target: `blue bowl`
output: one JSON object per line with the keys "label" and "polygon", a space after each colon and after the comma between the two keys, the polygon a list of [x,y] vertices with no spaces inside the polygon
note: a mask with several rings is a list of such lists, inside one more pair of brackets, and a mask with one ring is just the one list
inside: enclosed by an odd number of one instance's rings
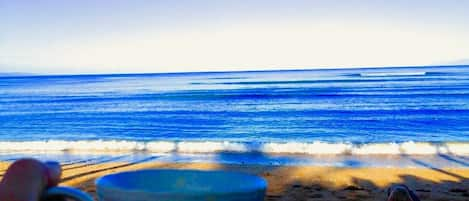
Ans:
{"label": "blue bowl", "polygon": [[256,176],[242,173],[225,171],[210,171],[188,170],[141,170],[107,175],[96,180],[97,192],[100,201],[263,201],[267,185],[267,183],[263,178]]}

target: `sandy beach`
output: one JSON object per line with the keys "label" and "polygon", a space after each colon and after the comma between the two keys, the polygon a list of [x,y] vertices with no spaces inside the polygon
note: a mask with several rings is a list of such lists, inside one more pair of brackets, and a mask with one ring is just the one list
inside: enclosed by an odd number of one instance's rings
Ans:
{"label": "sandy beach", "polygon": [[[77,187],[95,196],[94,180],[99,177],[108,174],[123,171],[152,168],[173,169],[189,169],[212,170],[212,169],[244,172],[264,177],[269,183],[267,194],[265,198],[266,201],[283,200],[319,200],[327,201],[344,200],[385,200],[386,188],[394,183],[405,183],[415,190],[422,200],[431,201],[441,201],[445,200],[460,201],[469,201],[469,169],[438,169],[416,168],[349,168],[302,166],[271,166],[215,164],[205,163],[164,163],[140,161],[132,163],[119,162],[91,164],[87,163],[75,163],[63,165],[62,185]],[[2,175],[10,163],[3,162],[0,166]]]}

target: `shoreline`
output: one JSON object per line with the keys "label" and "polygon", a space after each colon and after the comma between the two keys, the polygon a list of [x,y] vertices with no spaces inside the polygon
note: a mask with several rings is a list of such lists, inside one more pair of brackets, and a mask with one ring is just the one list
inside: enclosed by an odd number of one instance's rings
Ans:
{"label": "shoreline", "polygon": [[[151,162],[152,158],[148,157],[132,162],[83,163],[83,162],[65,164],[62,166],[63,172],[61,185],[76,187],[95,196],[94,180],[99,177],[108,174],[124,171],[129,171],[143,169],[186,169],[238,171],[257,175],[266,179],[269,184],[265,200],[271,201],[282,200],[367,200],[385,200],[385,190],[391,185],[397,183],[405,183],[415,190],[422,200],[431,201],[451,200],[458,201],[469,200],[469,168],[407,168],[363,167],[359,168],[341,167],[295,166],[253,165],[205,163],[181,163]],[[0,169],[3,173],[10,163],[6,162],[0,162]]]}
{"label": "shoreline", "polygon": [[[331,158],[361,158],[378,159],[380,166],[397,166],[384,161],[380,161],[379,158],[399,158],[403,159],[411,157],[423,157],[436,159],[442,155],[458,157],[461,156],[469,156],[469,142],[464,141],[456,142],[419,142],[409,141],[398,143],[393,142],[383,143],[358,143],[310,141],[304,142],[295,141],[285,142],[264,142],[210,141],[205,140],[199,141],[194,140],[180,141],[162,140],[144,141],[122,140],[80,140],[76,141],[56,140],[40,140],[36,141],[0,141],[0,162],[4,154],[9,155],[13,153],[23,154],[34,153],[77,155],[84,154],[124,154],[157,155],[171,154],[174,155],[188,155],[193,154],[226,156],[233,155],[264,156],[284,156],[293,160],[296,158],[324,158],[324,156]],[[456,162],[451,167],[457,167],[457,159],[453,160],[446,160],[446,162]],[[340,166],[342,165],[327,163],[323,165]],[[320,165],[313,162],[307,165]],[[219,161],[204,161],[207,162],[221,162]],[[441,164],[445,164],[444,159]]]}
{"label": "shoreline", "polygon": [[146,162],[165,163],[211,163],[231,165],[251,165],[274,166],[307,166],[330,167],[355,168],[366,168],[370,167],[381,168],[469,168],[469,155],[438,154],[430,155],[396,155],[390,154],[368,155],[321,154],[314,155],[298,154],[276,154],[254,153],[219,152],[215,153],[158,153],[136,152],[65,152],[61,151],[53,152],[34,152],[0,152],[0,161],[9,162],[22,158],[36,158],[43,161],[57,161],[63,164],[67,164],[80,162],[92,164],[114,162],[123,162],[132,163],[147,158],[151,158],[151,160]]}

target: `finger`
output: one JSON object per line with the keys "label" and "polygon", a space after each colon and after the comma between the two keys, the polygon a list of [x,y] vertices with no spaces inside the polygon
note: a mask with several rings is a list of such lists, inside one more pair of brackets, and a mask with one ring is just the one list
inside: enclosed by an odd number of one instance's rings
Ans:
{"label": "finger", "polygon": [[5,201],[26,201],[38,200],[43,190],[47,187],[48,183],[48,178],[47,174],[48,168],[42,163],[34,159],[22,159],[15,162],[9,167],[4,176],[0,184],[0,200]]}
{"label": "finger", "polygon": [[55,186],[60,182],[61,174],[62,173],[60,164],[57,162],[51,161],[49,161],[44,163],[47,168],[48,172],[47,177],[48,175],[47,187],[50,187]]}

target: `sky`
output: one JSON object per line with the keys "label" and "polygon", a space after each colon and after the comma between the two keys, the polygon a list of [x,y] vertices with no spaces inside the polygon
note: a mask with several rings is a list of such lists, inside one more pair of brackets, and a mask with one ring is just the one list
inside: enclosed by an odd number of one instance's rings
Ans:
{"label": "sky", "polygon": [[469,63],[469,1],[451,0],[341,0],[211,0],[126,0],[80,0],[74,1],[52,0],[0,0],[0,72],[16,72],[50,74],[130,73],[209,71],[300,69],[391,66],[413,66]]}

